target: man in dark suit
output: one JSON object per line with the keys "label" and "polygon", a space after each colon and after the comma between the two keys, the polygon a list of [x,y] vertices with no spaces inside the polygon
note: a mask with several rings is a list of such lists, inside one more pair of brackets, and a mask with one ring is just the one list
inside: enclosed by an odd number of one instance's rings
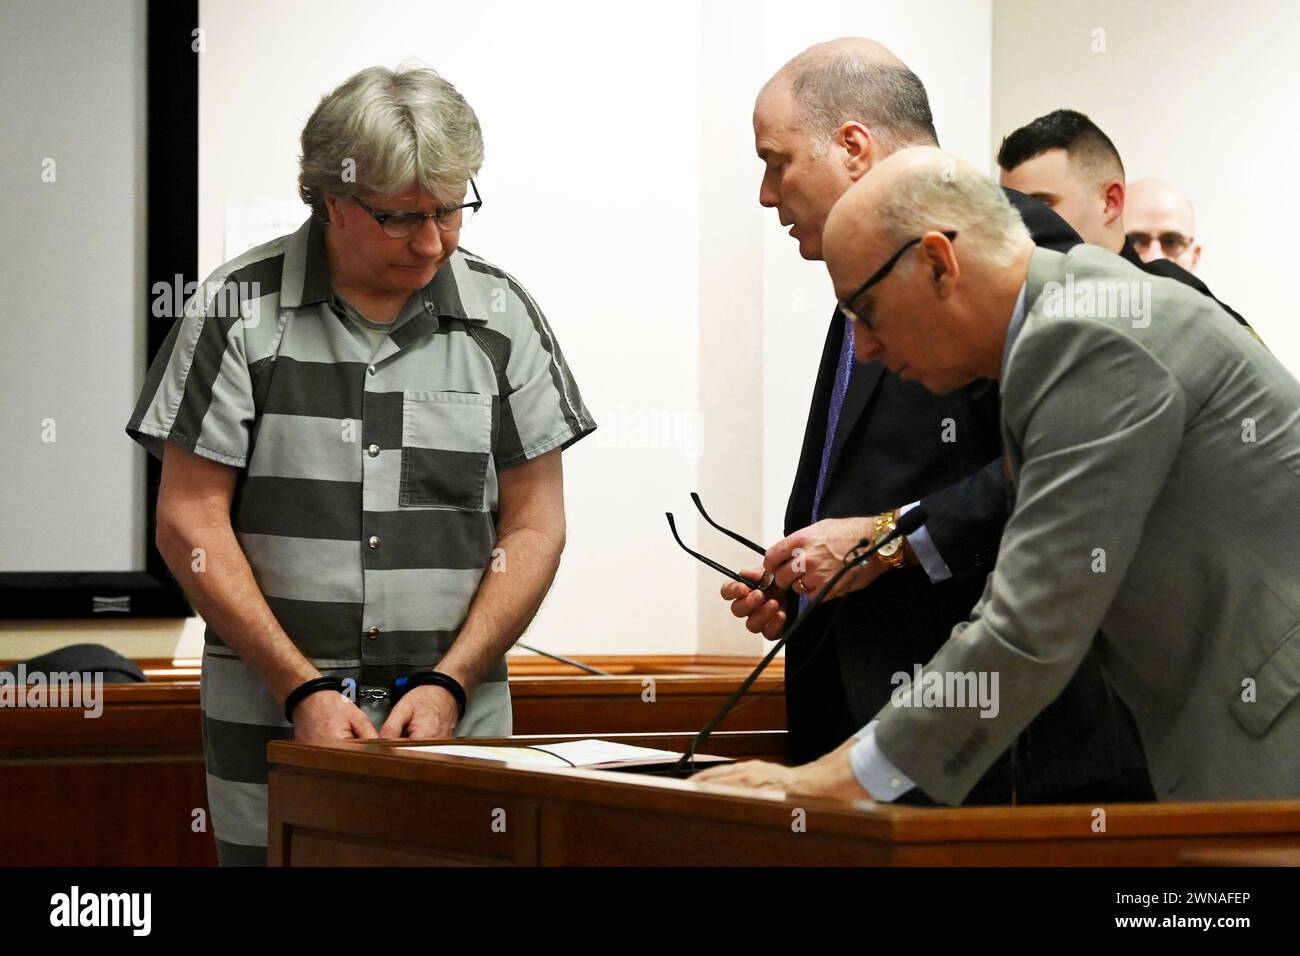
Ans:
{"label": "man in dark suit", "polygon": [[[1212,293],[1203,281],[1171,259],[1159,258],[1144,262],[1125,230],[1124,217],[1126,194],[1125,173],[1121,157],[1110,138],[1086,115],[1073,110],[1060,109],[1039,117],[1003,138],[998,157],[1001,185],[1028,195],[1051,207],[1075,229],[1084,242],[1108,249],[1150,274],[1177,280],[1212,298]],[[1217,303],[1245,328],[1250,329],[1244,318],[1222,302]]]}
{"label": "man in dark suit", "polygon": [[[1000,466],[998,385],[986,379],[941,397],[873,362],[855,365],[844,319],[836,313],[827,331],[800,459],[786,514],[786,536],[764,558],[777,583],[763,593],[732,582],[721,590],[750,630],[774,639],[862,537],[882,537],[904,508],[919,501],[931,517],[898,553],[873,562],[816,609],[787,652],[787,706],[792,755],[802,763],[837,747],[882,707],[900,678],[930,657],[979,599],[1007,517],[1009,490]],[[778,72],[759,95],[754,116],[757,153],[766,165],[759,201],[778,212],[806,259],[821,259],[821,229],[832,204],[877,161],[906,146],[937,143],[925,90],[919,79],[885,48],[869,40],[850,39],[814,46]],[[1151,791],[1133,721],[1090,657],[1058,699],[999,760],[967,798],[969,803],[1002,803],[1029,800],[1150,799]],[[1080,240],[1059,216],[1027,196],[1008,192],[1039,244],[1062,251]]]}

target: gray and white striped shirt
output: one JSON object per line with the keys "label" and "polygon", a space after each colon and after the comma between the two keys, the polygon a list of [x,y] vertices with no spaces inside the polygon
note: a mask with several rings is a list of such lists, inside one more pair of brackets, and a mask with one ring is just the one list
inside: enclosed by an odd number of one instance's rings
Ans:
{"label": "gray and white striped shirt", "polygon": [[[456,250],[424,289],[412,295],[376,351],[333,306],[321,225],[313,216],[295,233],[260,246],[217,270],[170,333],[151,368],[126,432],[158,458],[166,441],[241,470],[232,507],[232,525],[267,602],[291,639],[317,666],[360,667],[366,684],[386,685],[392,676],[437,662],[457,635],[496,544],[497,472],[573,443],[596,428],[550,328],[531,296],[512,276],[465,250]],[[486,679],[505,680],[503,659]],[[222,644],[209,627],[206,643]]]}

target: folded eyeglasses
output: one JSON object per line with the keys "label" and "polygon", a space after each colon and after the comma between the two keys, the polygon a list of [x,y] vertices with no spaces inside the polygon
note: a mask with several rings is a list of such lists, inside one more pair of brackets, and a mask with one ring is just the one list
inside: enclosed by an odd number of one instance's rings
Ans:
{"label": "folded eyeglasses", "polygon": [[[773,572],[765,572],[761,580],[755,581],[744,577],[721,564],[693,550],[685,545],[677,531],[673,514],[666,513],[668,524],[677,543],[683,550],[704,564],[728,577],[753,589],[765,590],[774,584],[775,578]],[[692,491],[691,498],[700,514],[710,526],[737,542],[762,556],[766,554],[766,549],[735,532],[720,525],[712,519],[704,509],[698,493]]]}

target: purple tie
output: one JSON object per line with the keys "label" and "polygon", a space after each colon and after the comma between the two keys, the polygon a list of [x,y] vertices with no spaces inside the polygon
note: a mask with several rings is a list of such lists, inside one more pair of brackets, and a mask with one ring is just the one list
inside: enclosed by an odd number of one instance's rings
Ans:
{"label": "purple tie", "polygon": [[[827,480],[829,464],[836,431],[853,366],[853,340],[851,320],[846,318],[841,352],[829,404],[827,426],[811,514],[811,524],[819,520],[821,503]],[[808,596],[799,595],[799,614],[803,613],[809,602]]]}

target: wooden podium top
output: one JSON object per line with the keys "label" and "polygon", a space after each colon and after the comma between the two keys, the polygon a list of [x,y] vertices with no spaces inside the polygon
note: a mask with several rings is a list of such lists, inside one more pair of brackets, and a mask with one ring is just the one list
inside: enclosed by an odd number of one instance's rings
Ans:
{"label": "wooden podium top", "polygon": [[[490,863],[500,864],[999,865],[1174,865],[1189,853],[1264,850],[1274,859],[1300,858],[1300,801],[1270,802],[923,808],[762,793],[659,777],[583,769],[554,769],[409,751],[410,746],[436,742],[403,740],[310,745],[291,742],[272,743],[270,859],[273,865]],[[703,750],[721,756],[784,759],[784,731],[714,733]],[[594,737],[665,750],[683,751],[692,733],[537,736],[457,741],[475,745],[524,746]]]}

